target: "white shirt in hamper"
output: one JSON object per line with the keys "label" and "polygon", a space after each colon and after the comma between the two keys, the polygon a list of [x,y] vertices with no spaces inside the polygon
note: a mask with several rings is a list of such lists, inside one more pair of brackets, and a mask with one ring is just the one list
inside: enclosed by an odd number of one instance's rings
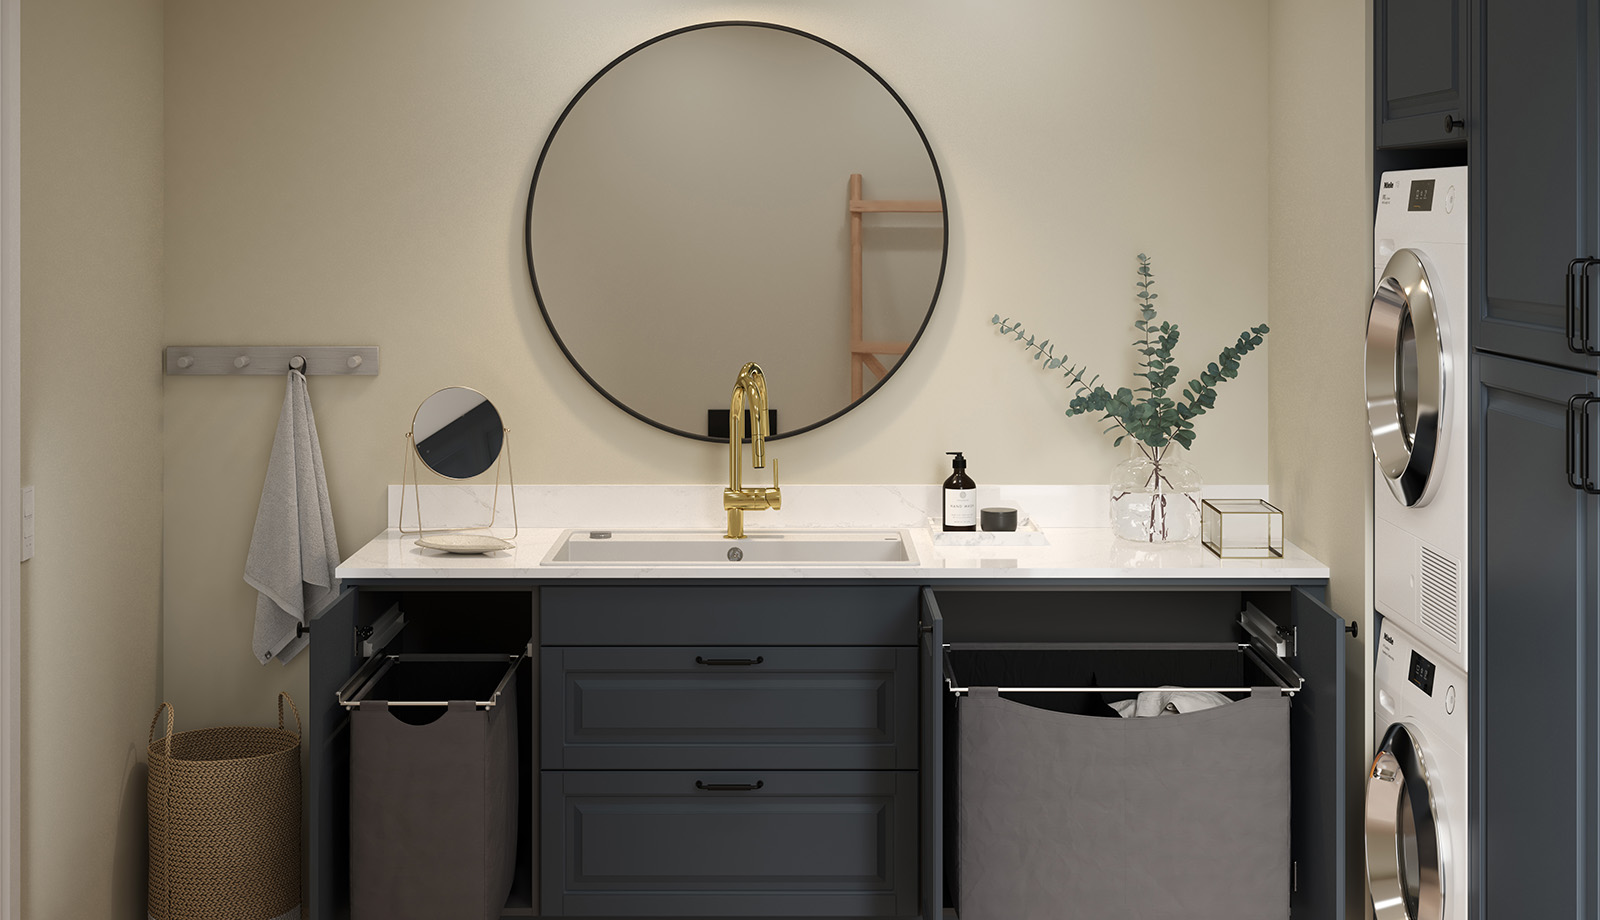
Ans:
{"label": "white shirt in hamper", "polygon": [[1232,700],[1223,694],[1212,691],[1200,691],[1188,690],[1178,687],[1165,686],[1159,689],[1141,692],[1136,699],[1113,702],[1109,704],[1123,718],[1146,717],[1201,711],[1230,703]]}

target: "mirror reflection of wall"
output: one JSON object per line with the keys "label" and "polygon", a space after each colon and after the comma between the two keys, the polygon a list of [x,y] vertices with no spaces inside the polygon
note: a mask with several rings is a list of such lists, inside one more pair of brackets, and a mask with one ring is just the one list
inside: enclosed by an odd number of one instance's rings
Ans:
{"label": "mirror reflection of wall", "polygon": [[[545,318],[573,362],[614,402],[662,428],[705,438],[707,411],[727,406],[733,377],[745,361],[759,361],[769,377],[781,435],[821,423],[852,405],[849,177],[860,172],[866,198],[944,200],[937,167],[915,121],[886,85],[861,63],[819,39],[779,27],[750,24],[715,24],[666,35],[624,55],[579,94],[552,132],[535,175],[529,203],[527,237],[530,270]],[[944,264],[946,237],[943,213],[868,214],[863,217],[863,339],[914,343],[936,299]],[[891,373],[898,356],[880,357]]]}
{"label": "mirror reflection of wall", "polygon": [[485,473],[499,457],[504,441],[504,427],[497,409],[482,393],[466,387],[449,387],[435,392],[419,406],[412,423],[412,437],[418,457],[435,473],[451,479],[465,479]]}

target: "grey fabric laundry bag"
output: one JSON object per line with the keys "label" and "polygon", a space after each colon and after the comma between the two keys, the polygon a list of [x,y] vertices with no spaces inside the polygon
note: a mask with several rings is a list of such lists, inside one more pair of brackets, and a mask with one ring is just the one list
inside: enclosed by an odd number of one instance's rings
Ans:
{"label": "grey fabric laundry bag", "polygon": [[975,688],[958,703],[959,753],[959,864],[956,882],[961,920],[1284,920],[1290,915],[1290,784],[1288,698],[1261,692],[1225,706],[1187,714],[1127,719],[1056,713],[998,697],[995,690]]}
{"label": "grey fabric laundry bag", "polygon": [[518,786],[517,695],[513,687],[490,711],[478,710],[473,702],[450,702],[442,715],[427,724],[408,724],[384,701],[365,700],[351,714],[351,780],[350,797],[351,911],[353,920],[498,920],[513,881],[517,840]]}

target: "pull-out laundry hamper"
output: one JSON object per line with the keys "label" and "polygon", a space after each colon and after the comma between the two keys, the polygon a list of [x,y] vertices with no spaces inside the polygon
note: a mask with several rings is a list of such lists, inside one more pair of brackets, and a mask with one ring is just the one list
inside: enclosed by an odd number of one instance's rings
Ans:
{"label": "pull-out laundry hamper", "polygon": [[[151,727],[148,751],[148,821],[149,867],[147,907],[150,920],[210,920],[219,916],[249,920],[285,920],[300,917],[301,762],[299,713],[286,692],[278,695],[278,727],[216,727],[173,733],[174,712],[170,704],[161,703]],[[286,729],[283,705],[287,701],[297,723],[294,732]],[[163,709],[167,711],[166,734],[157,740],[155,733]]]}
{"label": "pull-out laundry hamper", "polygon": [[351,917],[355,920],[439,920],[443,918],[499,918],[513,881],[517,843],[518,787],[517,670],[526,655],[386,655],[372,660],[339,693],[340,703],[351,711],[350,826]]}
{"label": "pull-out laundry hamper", "polygon": [[[1129,695],[1126,669],[1113,660],[1109,673],[1085,671],[1084,656],[1111,654],[1075,652],[1074,676],[1032,685],[1057,688],[1088,685],[1092,690],[1009,694],[967,682],[971,689],[957,702],[958,842],[957,893],[961,920],[1287,920],[1291,887],[1289,701],[1281,685],[1252,689],[1225,654],[1206,653],[1233,673],[1206,675],[1206,655],[1184,662],[1185,685],[1231,690],[1241,700],[1203,711],[1143,718],[1117,718],[1092,688],[1121,686]],[[1165,648],[1155,655],[1158,661],[1182,657]],[[1021,653],[1043,662],[1049,654],[1031,650]],[[1086,695],[1107,715],[1093,714]],[[1030,702],[1073,711],[1053,711]]]}

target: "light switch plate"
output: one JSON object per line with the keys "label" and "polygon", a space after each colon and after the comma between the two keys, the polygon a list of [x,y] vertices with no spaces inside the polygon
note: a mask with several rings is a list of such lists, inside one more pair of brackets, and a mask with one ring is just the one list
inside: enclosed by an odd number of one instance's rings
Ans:
{"label": "light switch plate", "polygon": [[35,494],[34,487],[28,486],[22,489],[21,561],[25,562],[33,558],[34,548],[34,524]]}

